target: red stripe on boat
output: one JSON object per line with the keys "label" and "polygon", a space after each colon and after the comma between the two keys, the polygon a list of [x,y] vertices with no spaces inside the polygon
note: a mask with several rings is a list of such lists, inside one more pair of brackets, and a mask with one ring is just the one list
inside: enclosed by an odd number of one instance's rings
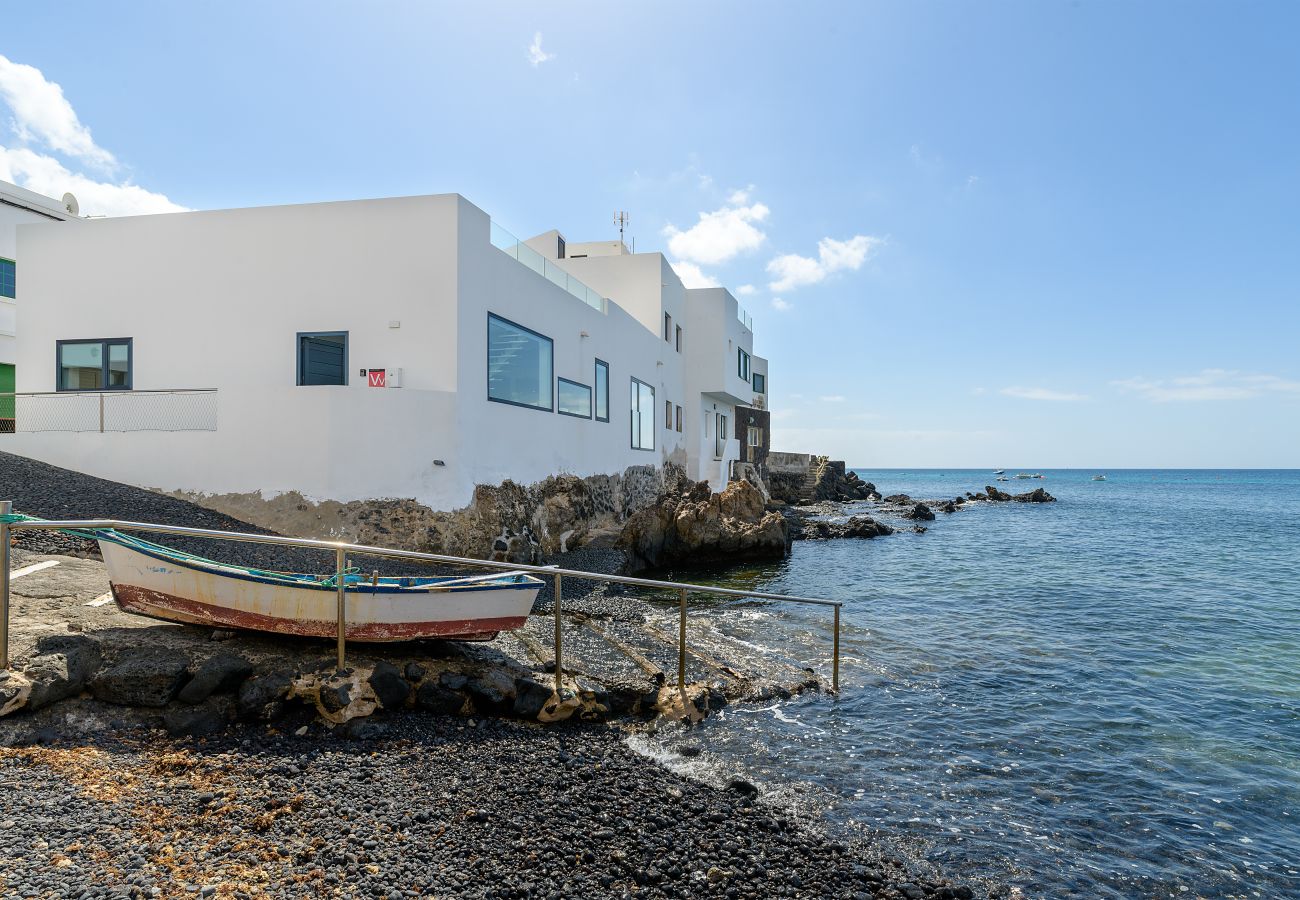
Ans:
{"label": "red stripe on boat", "polygon": [[[220,607],[137,586],[112,584],[112,591],[117,604],[126,611],[180,623],[255,630],[298,636],[332,638],[337,636],[337,621],[303,620],[278,617]],[[498,632],[524,627],[526,616],[483,618],[421,622],[347,624],[346,639],[364,642],[402,641],[429,638],[469,640],[488,640]]]}

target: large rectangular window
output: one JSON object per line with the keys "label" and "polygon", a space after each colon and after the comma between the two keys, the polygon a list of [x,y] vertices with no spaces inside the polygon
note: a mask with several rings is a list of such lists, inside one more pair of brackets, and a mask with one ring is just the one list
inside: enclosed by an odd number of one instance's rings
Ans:
{"label": "large rectangular window", "polygon": [[6,297],[12,299],[16,297],[16,265],[14,261],[6,259],[0,259],[0,297]]}
{"label": "large rectangular window", "polygon": [[738,348],[738,374],[741,379],[747,382],[750,381],[750,355],[742,348]]}
{"label": "large rectangular window", "polygon": [[727,439],[727,416],[718,412],[716,416],[715,439],[715,458],[722,459],[725,455]]}
{"label": "large rectangular window", "polygon": [[753,390],[757,393],[766,393],[765,380],[765,376],[760,373],[753,373],[752,380]]}
{"label": "large rectangular window", "polygon": [[631,445],[632,449],[655,450],[655,388],[632,377],[630,388],[631,434]]}
{"label": "large rectangular window", "polygon": [[312,332],[298,334],[297,361],[297,382],[298,386],[323,385],[346,385],[348,364],[348,332]]}
{"label": "large rectangular window", "polygon": [[590,419],[592,415],[592,387],[566,379],[558,378],[557,411],[561,414]]}
{"label": "large rectangular window", "polygon": [[550,338],[489,313],[488,320],[488,400],[549,411],[553,411],[553,343]]}
{"label": "large rectangular window", "polygon": [[683,431],[683,409],[679,404],[675,409],[675,430],[679,433]]}
{"label": "large rectangular window", "polygon": [[57,373],[56,389],[60,391],[103,390],[130,390],[132,385],[132,340],[128,338],[115,339],[56,341]]}

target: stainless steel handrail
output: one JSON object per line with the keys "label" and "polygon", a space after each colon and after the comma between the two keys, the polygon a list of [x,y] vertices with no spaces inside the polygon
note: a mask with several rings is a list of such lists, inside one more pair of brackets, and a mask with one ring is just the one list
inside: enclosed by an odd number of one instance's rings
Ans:
{"label": "stainless steel handrail", "polygon": [[[25,530],[87,530],[110,529],[168,534],[303,548],[334,552],[339,586],[337,652],[339,669],[344,667],[346,636],[346,591],[343,586],[347,553],[442,563],[474,567],[532,573],[555,578],[554,610],[556,654],[555,667],[556,696],[562,698],[562,635],[561,620],[562,586],[564,577],[677,592],[679,601],[678,684],[685,712],[686,616],[688,593],[702,593],[733,598],[754,599],[829,607],[834,609],[832,691],[839,692],[840,644],[840,601],[734,589],[542,566],[477,559],[341,542],[237,532],[111,519],[35,520],[8,523],[0,520],[0,669],[8,668],[9,576],[9,554],[10,532]],[[10,501],[0,501],[0,513],[10,512]]]}

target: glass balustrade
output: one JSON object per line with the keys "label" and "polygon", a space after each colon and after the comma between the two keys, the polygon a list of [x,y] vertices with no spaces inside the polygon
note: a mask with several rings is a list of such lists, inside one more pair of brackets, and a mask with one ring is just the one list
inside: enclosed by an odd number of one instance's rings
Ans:
{"label": "glass balustrade", "polygon": [[607,313],[607,300],[598,293],[567,272],[556,263],[525,244],[495,222],[490,222],[490,240],[492,245],[567,291],[575,297],[595,309],[603,313]]}

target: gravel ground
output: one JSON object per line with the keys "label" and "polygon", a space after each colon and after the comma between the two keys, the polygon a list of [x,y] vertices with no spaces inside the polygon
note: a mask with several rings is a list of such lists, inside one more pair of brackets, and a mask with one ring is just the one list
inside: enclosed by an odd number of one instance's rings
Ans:
{"label": "gravel ground", "polygon": [[676,776],[630,751],[614,728],[546,728],[489,720],[474,727],[458,720],[409,715],[396,717],[377,740],[342,740],[311,733],[303,738],[251,730],[203,743],[174,743],[128,733],[88,746],[46,746],[0,751],[0,895],[18,897],[315,897],[402,898],[415,896],[521,898],[678,897],[965,898],[969,890],[911,878],[900,861],[874,858],[869,848],[838,844],[752,795],[752,785],[716,790]]}

